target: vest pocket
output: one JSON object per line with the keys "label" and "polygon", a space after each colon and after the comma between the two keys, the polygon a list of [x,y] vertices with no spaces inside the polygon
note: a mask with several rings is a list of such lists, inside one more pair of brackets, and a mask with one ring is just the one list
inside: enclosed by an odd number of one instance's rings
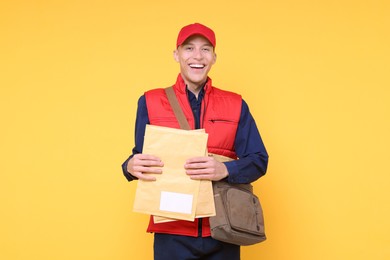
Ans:
{"label": "vest pocket", "polygon": [[232,120],[226,119],[209,119],[209,122],[214,123],[225,123],[232,124],[236,124],[238,123]]}

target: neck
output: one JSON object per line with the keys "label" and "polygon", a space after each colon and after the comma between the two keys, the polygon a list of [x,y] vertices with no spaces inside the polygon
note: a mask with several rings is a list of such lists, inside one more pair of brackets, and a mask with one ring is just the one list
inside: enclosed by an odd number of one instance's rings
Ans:
{"label": "neck", "polygon": [[201,90],[206,83],[205,81],[204,83],[200,84],[194,84],[186,83],[186,85],[189,91],[191,91],[196,97],[197,99],[198,97],[198,96]]}

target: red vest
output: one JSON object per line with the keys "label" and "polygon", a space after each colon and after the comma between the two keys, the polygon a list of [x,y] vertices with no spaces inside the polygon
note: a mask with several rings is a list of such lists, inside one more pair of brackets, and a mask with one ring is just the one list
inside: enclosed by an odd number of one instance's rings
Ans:
{"label": "red vest", "polygon": [[[200,126],[208,133],[208,152],[217,154],[237,159],[234,147],[234,143],[238,124],[240,118],[242,101],[241,96],[231,92],[221,90],[212,86],[212,80],[209,78],[204,88],[205,94],[202,102]],[[180,128],[179,124],[166,96],[164,89],[154,89],[145,93],[147,107],[150,124],[175,128]],[[155,224],[151,216],[147,232],[163,233],[193,236],[198,236],[198,218],[194,222],[188,221],[178,221]],[[180,74],[179,75],[176,83],[173,87],[180,105],[188,121],[191,128],[195,129],[195,122],[186,92],[186,86]],[[210,227],[208,218],[204,218],[202,222],[202,237],[210,236]]]}

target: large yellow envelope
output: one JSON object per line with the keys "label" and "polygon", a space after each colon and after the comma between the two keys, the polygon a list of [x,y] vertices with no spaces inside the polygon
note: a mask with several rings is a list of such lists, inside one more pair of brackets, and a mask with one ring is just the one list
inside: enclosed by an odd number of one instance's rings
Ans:
{"label": "large yellow envelope", "polygon": [[192,180],[185,174],[184,165],[185,161],[189,158],[199,156],[204,156],[206,152],[208,135],[204,132],[183,130],[157,126],[147,125],[145,132],[143,154],[151,154],[160,157],[164,163],[163,174],[155,174],[156,181],[145,181],[139,180],[137,186],[133,210],[137,212],[160,216],[170,218],[193,221],[195,217],[199,191],[200,181]]}

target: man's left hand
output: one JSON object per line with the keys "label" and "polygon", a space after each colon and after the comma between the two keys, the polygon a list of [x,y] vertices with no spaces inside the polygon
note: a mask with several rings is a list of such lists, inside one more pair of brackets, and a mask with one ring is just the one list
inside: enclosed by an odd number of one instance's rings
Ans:
{"label": "man's left hand", "polygon": [[209,157],[205,156],[206,157],[196,157],[188,159],[184,167],[186,171],[187,175],[189,175],[191,179],[198,180],[202,179],[207,180],[218,181],[228,176],[228,171],[224,163],[217,161],[213,157]]}

